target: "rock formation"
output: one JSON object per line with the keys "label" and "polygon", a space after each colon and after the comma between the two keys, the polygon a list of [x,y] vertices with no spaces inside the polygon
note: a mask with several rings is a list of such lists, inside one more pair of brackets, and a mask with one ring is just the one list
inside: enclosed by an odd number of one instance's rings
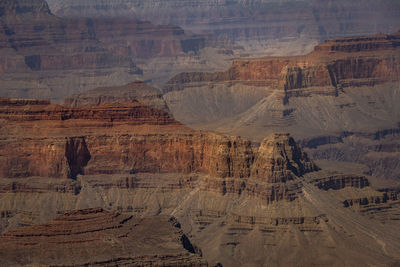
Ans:
{"label": "rock formation", "polygon": [[[269,57],[235,60],[230,68],[224,72],[206,73],[182,73],[172,78],[164,86],[164,98],[175,118],[190,126],[200,129],[211,129],[226,133],[243,135],[260,143],[267,133],[279,131],[283,128],[297,139],[302,139],[305,146],[316,146],[320,148],[311,150],[314,158],[351,161],[367,165],[370,170],[364,173],[380,177],[398,178],[397,141],[393,135],[398,135],[399,110],[397,105],[400,76],[399,61],[399,31],[395,33],[333,39],[316,46],[314,51],[304,56],[284,57]],[[390,146],[390,153],[376,151],[382,142],[384,150]],[[387,132],[382,138],[375,136]],[[335,143],[334,147],[325,145]]]}
{"label": "rock formation", "polygon": [[300,149],[293,139],[287,134],[273,134],[268,138],[264,139],[260,146],[255,162],[255,166],[252,171],[254,175],[260,178],[268,177],[267,181],[272,183],[285,182],[299,176],[303,176],[305,173],[316,170],[317,168],[308,158],[306,154]]}
{"label": "rock formation", "polygon": [[71,107],[96,106],[100,105],[113,104],[115,105],[138,101],[154,108],[169,111],[160,91],[156,88],[152,87],[141,81],[137,81],[121,86],[97,88],[78,94],[77,94],[65,99],[61,103],[61,105]]}
{"label": "rock formation", "polygon": [[180,28],[172,25],[164,26],[157,26],[151,23],[127,18],[101,19],[60,19],[51,13],[46,2],[42,0],[29,1],[20,0],[16,1],[1,1],[0,6],[0,74],[2,90],[1,97],[47,98],[58,101],[72,94],[98,87],[122,85],[137,79],[143,75],[143,69],[137,66],[138,60],[142,64],[154,58],[169,58],[187,54],[194,54],[205,46],[205,37],[186,33]]}
{"label": "rock formation", "polygon": [[[290,96],[291,90],[297,89],[319,87],[327,87],[340,88],[353,86],[372,85],[379,83],[399,80],[399,59],[398,47],[400,47],[400,31],[389,35],[382,35],[336,39],[329,40],[322,44],[315,47],[314,51],[306,56],[284,57],[269,57],[253,59],[234,60],[230,69],[224,72],[214,73],[182,73],[172,78],[164,87],[164,93],[181,90],[193,83],[233,81],[256,86],[269,87],[276,87],[284,90],[286,97]],[[306,93],[295,93],[293,95],[309,95]],[[321,93],[325,91],[320,89]]]}
{"label": "rock formation", "polygon": [[[373,214],[363,213],[365,205],[358,210],[356,199],[375,198],[383,193],[371,187],[368,178],[363,176],[319,170],[288,134],[271,134],[258,146],[244,138],[190,129],[173,119],[169,113],[132,100],[128,103],[79,107],[66,107],[39,100],[2,98],[0,102],[0,224],[2,253],[8,264],[51,264],[55,265],[104,264],[174,264],[189,265],[204,264],[192,242],[200,247],[204,258],[212,265],[240,266],[246,263],[276,265],[275,259],[282,259],[282,264],[292,265],[300,257],[305,265],[343,262],[347,264],[372,263],[388,264],[398,260],[398,208],[396,199],[375,203]],[[382,252],[380,243],[376,241],[377,231],[375,220],[384,221],[386,225],[378,233],[387,249]],[[174,228],[166,219],[172,215],[179,219],[182,229]],[[389,210],[391,217],[387,218],[380,210]],[[283,249],[290,257],[280,257]],[[313,252],[313,257],[309,257],[305,248]],[[109,213],[95,207],[119,212]],[[63,214],[68,210],[85,210]],[[362,242],[366,247],[354,246]],[[155,215],[163,217],[148,218]]]}
{"label": "rock formation", "polygon": [[[185,173],[200,172],[222,178],[249,178],[253,176],[269,182],[284,182],[317,169],[290,136],[284,134],[267,137],[258,150],[254,150],[248,140],[238,137],[233,137],[210,133],[197,132],[185,127],[175,120],[165,111],[155,109],[135,101],[127,104],[71,108],[30,100],[1,99],[0,118],[3,122],[2,127],[3,144],[1,173],[3,177],[21,177],[34,176],[75,178],[79,174],[97,175],[114,173],[157,172],[181,172]],[[37,138],[24,135],[26,129],[37,126]],[[19,137],[23,139],[12,140]]]}
{"label": "rock formation", "polygon": [[97,1],[86,0],[82,1],[74,0],[49,0],[50,6],[55,13],[63,17],[133,17],[151,21],[157,24],[174,24],[195,32],[206,32],[229,38],[249,49],[256,47],[260,50],[266,47],[262,45],[273,43],[273,40],[278,40],[278,48],[286,47],[288,43],[295,46],[294,50],[298,53],[301,46],[311,41],[319,41],[339,36],[367,34],[397,30],[399,26],[397,16],[400,9],[399,3],[394,0],[386,0],[381,2],[360,0],[350,2],[343,0],[326,2],[320,0],[304,1],[290,1],[264,0],[242,1],[237,0],[229,1],[224,0],[216,1],[168,1],[154,0],[145,2],[138,0],[120,0],[111,2],[103,0]]}
{"label": "rock formation", "polygon": [[93,208],[68,212],[45,224],[11,230],[3,234],[0,238],[2,264],[13,265],[31,265],[35,264],[42,265],[76,266],[93,265],[142,265],[207,266],[207,262],[201,258],[189,240],[182,232],[176,219],[163,216],[138,219],[128,215],[124,215],[116,212],[112,213],[99,208]]}

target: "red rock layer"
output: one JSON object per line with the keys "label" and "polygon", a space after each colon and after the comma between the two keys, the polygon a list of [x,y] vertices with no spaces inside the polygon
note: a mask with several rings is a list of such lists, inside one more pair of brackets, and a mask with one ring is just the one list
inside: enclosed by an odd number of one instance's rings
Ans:
{"label": "red rock layer", "polygon": [[[0,101],[0,119],[4,119],[10,121],[21,121],[60,120],[64,121],[69,120],[78,120],[78,119],[91,121],[120,122],[129,122],[129,124],[135,124],[139,125],[144,124],[153,124],[157,125],[170,124],[180,124],[176,121],[165,111],[155,109],[135,101],[121,105],[110,105],[85,108],[70,108],[57,105],[50,105],[48,101],[36,100],[8,100],[3,97]],[[17,108],[20,106],[24,106],[24,108]]]}
{"label": "red rock layer", "polygon": [[78,108],[67,108],[56,105],[15,105],[13,100],[0,107],[0,133],[2,137],[0,145],[0,177],[21,177],[34,176],[75,178],[79,174],[97,175],[102,174],[146,172],[172,172],[187,173],[198,172],[221,178],[254,178],[264,182],[273,183],[284,182],[318,169],[287,134],[275,134],[267,137],[259,149],[253,149],[250,141],[242,138],[209,133],[197,132],[185,127],[171,117],[167,112],[151,108],[137,102],[129,105],[115,105]]}
{"label": "red rock layer", "polygon": [[[383,82],[400,80],[400,50],[400,32],[392,34],[353,38],[347,38],[330,40],[316,47],[315,51],[305,56],[283,57],[268,57],[256,59],[243,59],[234,61],[230,69],[224,72],[212,73],[180,73],[165,84],[164,92],[182,90],[191,83],[202,82],[233,81],[251,85],[276,88],[285,92],[284,102],[291,96],[305,96],[311,93],[317,93],[335,95],[339,87],[370,85]],[[295,90],[317,87],[323,88],[314,92]]]}
{"label": "red rock layer", "polygon": [[192,245],[187,237],[183,234],[175,220],[167,217],[152,217],[140,219],[132,218],[132,216],[107,212],[100,208],[95,208],[68,212],[52,221],[46,224],[16,229],[4,233],[0,238],[0,256],[3,264],[12,265],[46,265],[69,266],[104,265],[130,265],[139,266],[148,265],[157,266],[161,265],[180,266],[207,266],[207,264],[196,251],[196,247]]}

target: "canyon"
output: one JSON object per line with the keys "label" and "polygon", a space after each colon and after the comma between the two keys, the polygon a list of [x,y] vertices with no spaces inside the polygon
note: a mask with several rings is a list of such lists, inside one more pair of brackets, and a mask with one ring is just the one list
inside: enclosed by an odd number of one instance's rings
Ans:
{"label": "canyon", "polygon": [[[138,79],[160,79],[172,71],[170,66],[164,68],[151,66],[178,58],[200,65],[199,50],[212,43],[207,36],[188,33],[179,27],[171,25],[155,25],[149,22],[130,18],[100,18],[62,19],[52,14],[47,3],[43,0],[27,1],[22,0],[14,1],[7,0],[0,3],[0,21],[1,25],[0,36],[0,65],[1,97],[43,98],[58,102],[74,93],[78,93],[101,86],[108,86],[123,85]],[[188,64],[183,63],[178,67],[188,69]],[[154,68],[160,69],[156,75]]]}
{"label": "canyon", "polygon": [[244,136],[256,142],[260,142],[266,134],[284,129],[303,145],[314,159],[357,163],[365,166],[364,173],[375,177],[396,179],[400,177],[398,170],[399,162],[398,138],[399,130],[400,112],[398,108],[400,71],[399,66],[399,44],[400,32],[388,34],[331,39],[315,47],[314,51],[304,56],[282,57],[267,57],[235,60],[229,69],[223,72],[188,72],[177,75],[169,80],[163,87],[165,100],[175,118],[185,124],[198,129],[211,129],[225,133]]}
{"label": "canyon", "polygon": [[[168,111],[145,105],[134,99],[121,103],[103,103],[93,106],[61,106],[42,100],[2,98],[0,102],[0,206],[1,246],[5,247],[4,256],[8,263],[53,264],[105,264],[109,262],[154,262],[184,264],[202,264],[231,266],[264,264],[271,265],[294,264],[301,254],[303,264],[371,263],[388,264],[397,262],[398,238],[399,191],[381,187],[364,175],[339,172],[334,169],[322,169],[313,162],[288,133],[271,133],[258,146],[245,138],[191,129],[176,121]],[[114,239],[119,245],[114,248],[120,256],[111,258],[98,249]],[[73,253],[54,262],[54,256],[67,248],[74,251],[81,247],[90,257],[84,257]],[[177,234],[185,234],[193,249],[179,243],[165,243],[167,238],[178,240]],[[28,257],[45,248],[42,243],[55,245],[40,257]],[[145,241],[151,229],[161,231],[153,237],[164,241]],[[173,223],[182,227],[172,232],[167,218],[174,217]],[[87,95],[84,103],[95,103],[99,96],[94,93],[91,100]],[[136,242],[128,241],[134,236],[145,239]],[[308,254],[310,249],[322,257],[314,257]],[[139,250],[128,248],[144,243]],[[383,226],[378,229],[371,227],[378,223]],[[284,251],[291,257],[280,257]],[[98,239],[105,234],[110,239]],[[264,257],[267,250],[270,256]]]}
{"label": "canyon", "polygon": [[0,265],[81,266],[314,266],[396,266],[400,264],[400,142],[400,59],[399,2],[394,0],[366,1],[270,0],[166,1],[104,0],[3,0],[0,7]]}
{"label": "canyon", "polygon": [[119,0],[110,2],[103,0],[85,0],[81,1],[73,0],[49,0],[50,9],[59,17],[73,18],[86,17],[90,18],[99,17],[132,17],[165,25],[171,24],[180,26],[187,30],[197,33],[215,34],[221,41],[228,39],[242,47],[253,56],[257,55],[284,55],[303,54],[311,51],[314,45],[329,38],[348,36],[372,34],[378,32],[389,33],[398,29],[398,15],[400,8],[399,2],[394,0],[368,1],[363,0],[351,1],[340,0],[330,1],[306,0],[253,0],[249,1],[233,0],[204,1],[204,0],[185,1],[169,0],[171,1],[154,0],[145,2],[137,0]]}

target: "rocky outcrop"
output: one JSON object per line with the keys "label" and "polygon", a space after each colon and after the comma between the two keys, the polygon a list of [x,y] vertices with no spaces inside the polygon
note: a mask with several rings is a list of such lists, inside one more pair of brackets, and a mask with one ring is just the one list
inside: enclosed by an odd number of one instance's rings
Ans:
{"label": "rocky outcrop", "polygon": [[[165,111],[155,109],[137,102],[119,105],[103,105],[92,107],[69,108],[30,100],[9,100],[3,99],[0,111],[0,118],[3,122],[1,130],[1,165],[0,172],[2,177],[27,177],[31,176],[75,178],[79,175],[97,175],[151,173],[178,173],[185,174],[198,173],[210,176],[209,184],[203,187],[207,190],[239,194],[246,192],[250,195],[265,199],[268,203],[277,200],[294,200],[295,191],[299,189],[299,184],[293,187],[279,184],[288,182],[318,169],[288,134],[274,134],[266,138],[259,148],[253,148],[251,142],[243,138],[223,135],[207,132],[198,132],[185,127],[175,120]],[[117,187],[127,184],[137,187],[137,181],[113,184]],[[25,130],[31,127],[35,128],[35,137]],[[278,185],[268,185],[275,182]]]}
{"label": "rocky outcrop", "polygon": [[[398,39],[400,35],[396,32],[392,34],[335,39],[316,47],[315,51],[303,56],[281,57],[268,57],[249,59],[240,59],[233,61],[231,67],[224,72],[206,73],[182,73],[170,79],[164,86],[164,98],[175,118],[185,124],[203,129],[212,129],[226,133],[245,136],[261,143],[266,134],[279,131],[283,128],[299,139],[314,138],[320,136],[334,136],[342,132],[377,131],[382,128],[392,128],[397,126],[399,112],[395,104],[398,100],[398,84],[400,80],[400,68]],[[224,92],[225,98],[220,97],[219,92]]]}
{"label": "rocky outcrop", "polygon": [[[108,128],[116,124],[147,125],[180,125],[165,111],[157,110],[136,102],[123,106],[101,106],[90,109],[84,108],[66,108],[56,105],[50,105],[46,102],[30,100],[8,100],[3,99],[0,114],[0,118],[2,126],[1,135],[12,137],[6,133],[8,126],[15,125],[15,137],[20,136],[19,141],[8,138],[3,139],[1,143],[1,177],[25,177],[32,176],[76,178],[77,174],[84,174],[83,170],[90,160],[92,156],[88,148],[84,134],[89,134],[91,127],[103,129],[103,133]],[[38,123],[44,126],[36,138],[30,137],[25,127],[34,127]],[[79,136],[79,127],[83,127],[87,130],[80,133],[84,135]],[[69,128],[70,134],[62,133]],[[28,136],[23,137],[26,133]]]}
{"label": "rocky outcrop", "polygon": [[[288,134],[275,134],[268,137],[258,147],[245,138],[192,130],[175,121],[167,112],[149,107],[137,102],[127,104],[72,108],[49,104],[45,101],[2,99],[0,122],[0,232],[4,233],[0,238],[0,256],[5,264],[70,265],[200,265],[204,263],[199,256],[199,251],[192,241],[201,247],[204,256],[212,264],[219,262],[229,266],[239,266],[246,264],[272,263],[285,250],[304,254],[304,248],[312,248],[312,254],[319,253],[325,262],[326,250],[333,254],[330,262],[342,261],[357,264],[360,260],[352,260],[355,254],[376,264],[382,261],[381,244],[376,241],[376,222],[352,210],[343,208],[343,200],[363,197],[362,192],[378,194],[364,182],[364,188],[350,187],[357,184],[357,175],[338,184],[345,189],[324,191],[313,185],[315,179],[334,176],[318,170]],[[398,253],[398,228],[395,221],[398,209],[393,207],[393,222],[379,229],[380,238],[385,241],[388,252],[384,264],[392,262]],[[162,214],[178,217],[180,222],[173,219],[167,224],[155,222],[148,216]],[[298,242],[305,237],[312,237],[312,243]],[[362,242],[368,251],[353,244]],[[82,211],[63,213],[73,209],[87,209]],[[313,258],[306,263],[322,263]],[[108,213],[95,207],[119,212]],[[265,252],[275,259],[265,259]],[[65,214],[51,222],[58,214]],[[296,264],[289,260],[288,265]],[[384,217],[379,211],[377,216]]]}
{"label": "rocky outcrop", "polygon": [[300,148],[295,142],[294,139],[287,134],[273,134],[264,140],[263,140],[258,151],[252,171],[253,175],[260,178],[266,178],[267,182],[274,183],[286,182],[287,180],[291,180],[297,177],[302,176],[306,173],[318,170],[316,166]]}
{"label": "rocky outcrop", "polygon": [[168,108],[165,102],[162,98],[161,92],[157,89],[148,85],[141,81],[136,81],[123,86],[105,87],[92,89],[84,93],[73,95],[65,99],[61,102],[61,106],[74,107],[95,106],[111,104],[121,104],[138,101],[154,108],[168,111]]}
{"label": "rocky outcrop", "polygon": [[321,44],[315,47],[315,51],[334,52],[351,52],[372,51],[394,49],[400,46],[400,35],[397,33],[390,35],[380,34],[373,36],[364,36],[356,37],[340,38],[332,39],[328,40]]}
{"label": "rocky outcrop", "polygon": [[[98,106],[87,108],[70,108],[57,105],[50,105],[47,101],[23,100],[18,100],[8,99],[4,99],[0,108],[0,119],[7,121],[31,122],[34,121],[60,121],[79,120],[81,119],[90,121],[117,122],[128,122],[133,125],[150,124],[158,125],[177,124],[181,124],[175,120],[165,111],[152,108],[142,104],[135,100],[134,102],[121,105],[112,105]],[[31,101],[34,103],[32,106]]]}
{"label": "rocky outcrop", "polygon": [[108,212],[100,208],[87,209],[67,212],[54,220],[46,224],[22,228],[6,232],[0,238],[1,256],[3,264],[11,265],[15,264],[22,265],[32,264],[70,266],[123,264],[132,265],[158,265],[207,266],[207,262],[196,251],[195,247],[183,233],[175,219],[164,216],[137,219],[131,216]]}
{"label": "rocky outcrop", "polygon": [[[164,92],[184,90],[186,84],[201,82],[210,82],[233,81],[245,83],[255,86],[273,86],[290,93],[290,90],[296,89],[318,87],[328,87],[337,88],[360,85],[368,85],[380,82],[399,81],[399,60],[398,53],[393,53],[399,46],[400,35],[398,32],[393,34],[328,40],[323,44],[316,46],[313,52],[305,56],[283,57],[268,57],[256,59],[246,59],[234,61],[230,69],[225,72],[213,73],[182,73],[172,78],[164,87]],[[368,47],[365,42],[372,43]],[[360,49],[350,49],[354,46]],[[330,94],[329,90],[324,94]],[[321,93],[325,91],[320,89]]]}
{"label": "rocky outcrop", "polygon": [[328,177],[315,179],[313,182],[316,187],[323,190],[330,190],[328,189],[337,190],[342,189],[346,187],[350,187],[359,188],[361,189],[370,185],[369,181],[368,180],[365,176],[349,175],[336,175],[334,176]]}
{"label": "rocky outcrop", "polygon": [[[343,202],[344,207],[349,207],[361,209],[363,208],[366,209],[371,208],[367,206],[377,205],[385,203],[399,200],[399,192],[397,192],[393,190],[388,190],[388,192],[385,192],[379,195],[372,196],[353,199],[348,199],[344,201]],[[375,208],[380,208],[379,206]]]}

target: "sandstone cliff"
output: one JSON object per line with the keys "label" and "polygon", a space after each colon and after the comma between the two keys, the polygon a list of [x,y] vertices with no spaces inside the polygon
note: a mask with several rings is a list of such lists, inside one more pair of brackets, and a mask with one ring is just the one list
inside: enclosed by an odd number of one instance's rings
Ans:
{"label": "sandstone cliff", "polygon": [[[204,257],[212,265],[219,263],[230,266],[239,266],[250,263],[256,265],[262,264],[274,266],[284,250],[292,256],[283,259],[283,264],[292,265],[301,258],[303,265],[344,262],[349,264],[380,263],[388,264],[398,258],[398,199],[392,197],[383,202],[385,196],[371,187],[367,176],[320,171],[288,134],[271,134],[257,147],[245,138],[192,130],[173,119],[169,113],[135,102],[125,104],[88,107],[65,107],[31,99],[0,99],[0,171],[0,230],[3,234],[0,243],[7,263],[58,264],[58,259],[71,265],[117,263],[166,265],[171,264],[193,265],[205,263],[195,252],[199,251],[188,239],[200,247]],[[170,223],[159,223],[159,219],[146,217],[155,215],[173,215],[179,219],[182,229],[174,228]],[[374,206],[364,205],[357,210],[357,199],[374,200]],[[52,222],[48,222],[69,210],[92,208],[65,214]],[[381,251],[381,243],[376,241],[377,233],[385,244],[386,251]],[[385,222],[385,226],[378,229],[374,217]],[[107,213],[96,207],[120,212]],[[314,257],[298,257],[309,254],[311,250]],[[363,212],[374,208],[373,214]],[[140,248],[136,246],[135,240],[140,242]],[[381,194],[382,202],[376,203]],[[362,242],[364,247],[354,246]]]}
{"label": "sandstone cliff", "polygon": [[[208,73],[182,73],[170,79],[164,86],[164,97],[175,118],[189,125],[243,135],[262,141],[264,131],[278,131],[282,127],[290,127],[290,132],[300,137],[308,137],[318,133],[322,135],[342,131],[356,131],[374,126],[377,131],[382,124],[389,128],[396,124],[398,111],[394,104],[397,98],[396,90],[400,77],[399,46],[400,34],[397,32],[389,35],[379,35],[328,40],[315,48],[313,52],[305,56],[283,57],[268,57],[252,59],[242,59],[233,61],[231,68],[224,72]],[[217,92],[222,90],[227,93],[226,99],[219,98]],[[377,117],[376,112],[382,114]],[[247,92],[248,97],[242,92]],[[374,97],[378,93],[380,97]]]}
{"label": "sandstone cliff", "polygon": [[[197,132],[185,127],[175,120],[165,111],[155,109],[137,102],[120,105],[103,105],[92,107],[68,108],[32,100],[22,100],[2,99],[0,119],[2,123],[1,133],[4,138],[1,146],[2,162],[0,172],[2,177],[25,177],[34,176],[76,178],[78,174],[94,175],[149,172],[147,173],[203,173],[213,177],[228,179],[244,179],[244,185],[247,180],[259,179],[260,182],[279,183],[291,180],[318,169],[288,134],[275,134],[267,137],[258,149],[251,146],[251,142],[242,138],[204,132]],[[33,127],[36,138],[32,138],[31,133],[25,130]],[[221,181],[220,187],[228,181]]]}
{"label": "sandstone cliff", "polygon": [[400,32],[389,35],[378,35],[374,36],[346,38],[329,40],[322,44],[315,47],[314,51],[306,56],[284,57],[268,57],[256,59],[246,59],[234,61],[230,69],[224,72],[212,73],[182,73],[172,78],[164,87],[165,92],[183,90],[186,84],[201,82],[237,81],[263,87],[272,86],[289,91],[293,89],[316,87],[343,87],[369,85],[379,82],[398,81],[399,77],[399,57],[398,48],[400,44]]}

